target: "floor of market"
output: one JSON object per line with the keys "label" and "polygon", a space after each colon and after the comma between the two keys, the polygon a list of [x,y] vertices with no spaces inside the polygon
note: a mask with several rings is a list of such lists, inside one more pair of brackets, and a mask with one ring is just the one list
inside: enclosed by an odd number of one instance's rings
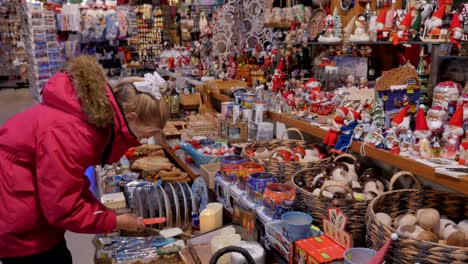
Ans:
{"label": "floor of market", "polygon": [[[26,109],[36,103],[32,97],[29,89],[0,89],[0,126],[13,115]],[[67,245],[71,252],[73,257],[73,263],[80,264],[88,264],[93,263],[94,249],[92,242],[94,235],[82,234],[67,232],[65,236],[67,241]]]}

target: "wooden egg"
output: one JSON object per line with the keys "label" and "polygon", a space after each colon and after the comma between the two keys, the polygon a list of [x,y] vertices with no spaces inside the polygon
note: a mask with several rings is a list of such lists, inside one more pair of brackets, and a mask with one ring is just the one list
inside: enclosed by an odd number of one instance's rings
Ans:
{"label": "wooden egg", "polygon": [[384,213],[378,213],[374,216],[383,224],[389,226],[391,226],[392,220],[392,219],[388,214]]}
{"label": "wooden egg", "polygon": [[[436,243],[439,241],[439,237],[437,235],[430,231],[424,230],[417,236],[418,239],[431,242]],[[448,240],[447,243],[448,245]]]}
{"label": "wooden egg", "polygon": [[423,228],[427,230],[432,230],[436,228],[440,221],[440,215],[438,211],[434,209],[430,208],[424,208],[426,209],[421,209],[417,211],[417,216],[416,214],[417,219],[417,223]]}
{"label": "wooden egg", "polygon": [[396,229],[397,228],[404,225],[415,225],[417,221],[416,215],[409,213],[396,217],[394,225]]}

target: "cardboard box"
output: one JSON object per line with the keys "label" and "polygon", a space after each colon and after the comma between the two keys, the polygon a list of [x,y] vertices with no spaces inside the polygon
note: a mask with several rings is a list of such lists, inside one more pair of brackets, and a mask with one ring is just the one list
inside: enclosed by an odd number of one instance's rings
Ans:
{"label": "cardboard box", "polygon": [[344,258],[344,252],[348,249],[352,247],[352,236],[344,230],[344,229],[349,218],[338,208],[328,208],[328,218],[323,219],[323,227],[324,235],[309,238],[297,241],[294,243],[295,247],[294,250],[293,263],[309,264],[330,263],[334,261],[341,260]]}

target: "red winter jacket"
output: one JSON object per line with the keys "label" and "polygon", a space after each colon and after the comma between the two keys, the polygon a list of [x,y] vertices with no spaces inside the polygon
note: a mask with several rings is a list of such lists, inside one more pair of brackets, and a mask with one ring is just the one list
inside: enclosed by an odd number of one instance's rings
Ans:
{"label": "red winter jacket", "polygon": [[32,107],[8,120],[0,129],[0,257],[19,257],[33,254],[51,249],[64,239],[65,230],[83,233],[93,233],[112,232],[116,227],[116,214],[105,208],[89,191],[89,181],[84,175],[85,169],[91,165],[99,164],[105,155],[109,158],[103,162],[111,163],[118,160],[128,148],[139,145],[136,139],[129,130],[120,108],[104,80],[102,87],[105,104],[111,112],[109,123],[101,123],[101,128],[90,123],[89,116],[100,115],[103,106],[92,102],[95,98],[78,99],[78,95],[85,92],[96,78],[84,82],[83,88],[79,85],[82,75],[72,79],[73,74],[58,73],[49,80],[43,91],[43,103]]}

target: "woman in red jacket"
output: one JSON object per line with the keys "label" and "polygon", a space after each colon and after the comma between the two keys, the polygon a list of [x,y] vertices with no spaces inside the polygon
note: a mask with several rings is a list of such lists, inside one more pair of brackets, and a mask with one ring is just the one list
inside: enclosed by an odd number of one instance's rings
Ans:
{"label": "woman in red jacket", "polygon": [[95,59],[89,56],[81,56],[72,60],[68,65],[65,73],[55,74],[47,83],[42,93],[43,102],[11,118],[0,129],[0,259],[4,264],[17,263],[32,263],[63,264],[72,263],[71,256],[65,244],[64,235],[65,230],[82,233],[102,233],[111,232],[117,229],[136,230],[144,227],[142,219],[130,214],[117,215],[112,211],[105,208],[89,191],[89,181],[84,175],[85,169],[91,165],[117,162],[129,148],[139,145],[139,139],[153,135],[162,129],[167,119],[166,105],[160,95],[157,83],[139,78],[128,79],[116,85],[113,92],[107,84],[104,71]]}

